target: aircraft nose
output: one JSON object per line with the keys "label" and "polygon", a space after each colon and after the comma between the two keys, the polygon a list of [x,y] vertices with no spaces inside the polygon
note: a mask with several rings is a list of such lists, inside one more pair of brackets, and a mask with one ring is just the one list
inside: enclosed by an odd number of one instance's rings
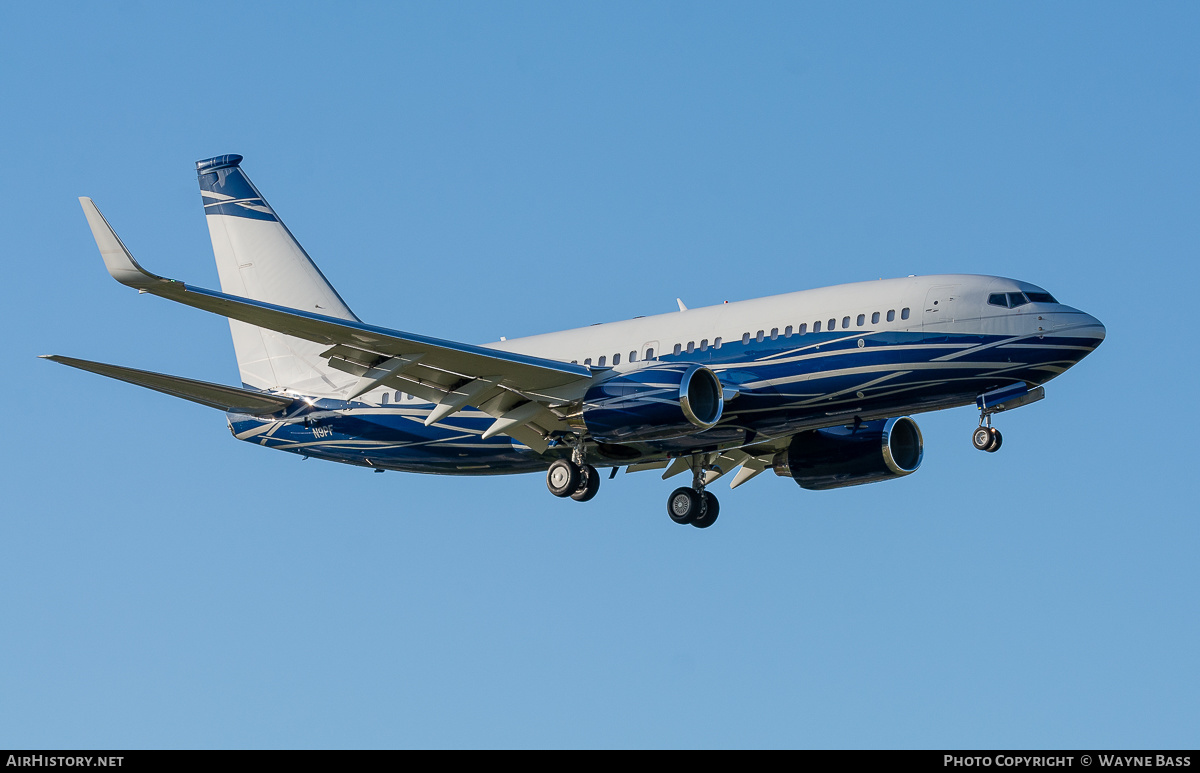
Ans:
{"label": "aircraft nose", "polygon": [[1093,338],[1095,341],[1093,348],[1097,347],[1106,338],[1106,328],[1097,318],[1089,314],[1084,313],[1082,323],[1081,336],[1086,337]]}
{"label": "aircraft nose", "polygon": [[1093,349],[1097,348],[1106,337],[1106,328],[1096,317],[1081,311],[1073,309],[1058,316],[1055,326],[1054,335],[1073,338]]}

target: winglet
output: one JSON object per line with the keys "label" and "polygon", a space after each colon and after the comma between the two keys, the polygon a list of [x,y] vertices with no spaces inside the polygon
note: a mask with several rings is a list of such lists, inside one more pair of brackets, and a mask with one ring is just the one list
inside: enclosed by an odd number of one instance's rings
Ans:
{"label": "winglet", "polygon": [[146,290],[157,282],[168,282],[172,281],[148,272],[137,263],[98,209],[90,197],[79,197],[80,202],[107,269],[111,276],[119,282],[135,289]]}

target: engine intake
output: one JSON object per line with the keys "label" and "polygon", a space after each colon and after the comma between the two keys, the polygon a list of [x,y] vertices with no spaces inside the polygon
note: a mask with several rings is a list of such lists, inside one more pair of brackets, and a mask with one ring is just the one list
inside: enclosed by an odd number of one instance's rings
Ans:
{"label": "engine intake", "polygon": [[792,477],[803,489],[826,490],[875,482],[908,475],[917,470],[923,458],[923,445],[921,433],[915,421],[908,416],[860,423],[857,428],[852,425],[801,432],[793,437],[788,449],[776,455],[772,467],[779,476]]}
{"label": "engine intake", "polygon": [[656,364],[615,377],[592,387],[584,397],[582,416],[588,432],[597,440],[608,442],[648,441],[682,437],[709,429],[720,420],[723,411],[722,386],[718,377],[708,367],[692,364]]}

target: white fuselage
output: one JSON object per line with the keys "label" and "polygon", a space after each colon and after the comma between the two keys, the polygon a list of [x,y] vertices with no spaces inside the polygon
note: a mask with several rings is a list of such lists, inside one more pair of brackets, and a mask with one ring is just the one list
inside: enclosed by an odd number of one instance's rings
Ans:
{"label": "white fuselage", "polygon": [[943,330],[947,332],[992,335],[1026,335],[1042,329],[1048,336],[1083,329],[1104,331],[1100,322],[1090,315],[1062,304],[1030,304],[1016,310],[987,305],[989,294],[1031,288],[1029,283],[994,276],[950,274],[911,277],[852,283],[602,324],[487,344],[495,349],[624,370],[632,369],[641,360],[679,352],[741,344],[746,337],[754,341],[830,331],[830,324],[848,333]]}

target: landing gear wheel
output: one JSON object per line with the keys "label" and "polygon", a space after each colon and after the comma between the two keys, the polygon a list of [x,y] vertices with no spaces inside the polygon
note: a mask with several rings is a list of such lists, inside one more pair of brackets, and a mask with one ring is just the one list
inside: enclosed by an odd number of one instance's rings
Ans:
{"label": "landing gear wheel", "polygon": [[711,493],[705,491],[703,495],[705,502],[705,506],[702,513],[698,514],[690,523],[697,528],[707,528],[715,522],[719,513],[719,504],[717,498]]}
{"label": "landing gear wheel", "polygon": [[547,487],[552,494],[557,497],[565,497],[570,496],[580,488],[582,473],[579,467],[569,460],[561,459],[551,464],[547,473]]}
{"label": "landing gear wheel", "polygon": [[1002,444],[1003,440],[1002,436],[999,430],[994,428],[989,428],[992,437],[992,441],[985,450],[993,453],[999,450]]}
{"label": "landing gear wheel", "polygon": [[701,508],[700,496],[693,488],[681,487],[672,492],[668,500],[667,507],[668,514],[675,523],[682,524],[692,523],[700,512]]}
{"label": "landing gear wheel", "polygon": [[982,451],[987,451],[993,442],[992,430],[990,427],[980,426],[973,433],[972,438],[972,442],[975,448]]}
{"label": "landing gear wheel", "polygon": [[580,469],[581,473],[579,487],[569,496],[576,501],[583,502],[590,501],[596,494],[600,486],[601,479],[597,470],[589,464],[585,464]]}

